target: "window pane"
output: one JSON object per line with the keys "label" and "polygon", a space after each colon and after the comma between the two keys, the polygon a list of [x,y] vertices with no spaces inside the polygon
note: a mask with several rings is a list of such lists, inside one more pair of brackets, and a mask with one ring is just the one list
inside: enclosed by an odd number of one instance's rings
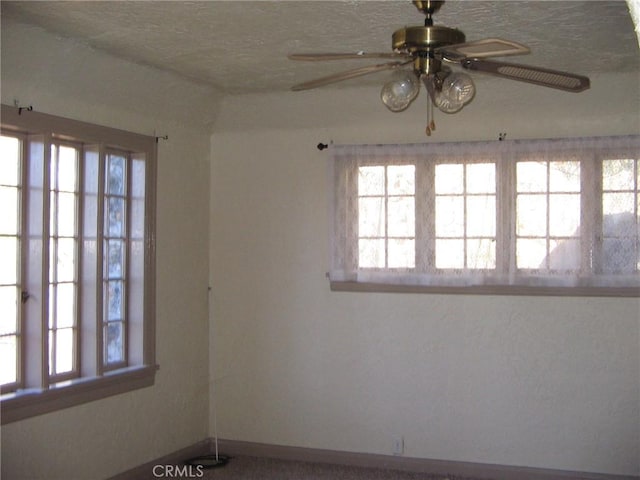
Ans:
{"label": "window pane", "polygon": [[580,236],[580,219],[581,214],[580,209],[580,196],[576,194],[551,194],[549,197],[549,232],[551,236]]}
{"label": "window pane", "polygon": [[517,192],[547,192],[547,167],[546,162],[517,162]]}
{"label": "window pane", "polygon": [[464,173],[462,164],[441,164],[436,165],[435,176],[435,180],[436,194],[461,194],[464,190]]}
{"label": "window pane", "polygon": [[107,193],[110,195],[125,195],[125,165],[126,165],[124,157],[113,155],[109,155],[108,158],[107,187]]}
{"label": "window pane", "polygon": [[544,261],[547,253],[546,239],[542,238],[543,239],[518,239],[516,245],[516,257],[517,267],[520,268],[532,269],[547,268]]}
{"label": "window pane", "polygon": [[388,186],[388,195],[413,195],[415,191],[415,165],[403,165],[401,166],[390,166],[387,168]]}
{"label": "window pane", "polygon": [[122,278],[125,270],[124,259],[124,242],[120,240],[111,240],[107,242],[107,259],[108,263],[107,268],[108,278],[113,279]]}
{"label": "window pane", "polygon": [[496,266],[496,258],[495,241],[492,239],[469,239],[467,242],[467,268],[474,269],[494,269]]}
{"label": "window pane", "polygon": [[17,336],[13,335],[7,336],[0,336],[0,384],[12,383],[17,381]]}
{"label": "window pane", "polygon": [[496,231],[496,204],[495,196],[491,195],[467,196],[467,236],[494,236]]}
{"label": "window pane", "polygon": [[119,198],[109,197],[107,203],[106,225],[105,226],[107,235],[111,237],[121,237],[125,235],[125,203],[123,199]]}
{"label": "window pane", "polygon": [[436,199],[436,215],[435,224],[437,237],[460,237],[464,235],[464,200],[462,196],[438,196]]}
{"label": "window pane", "polygon": [[16,237],[0,237],[0,284],[8,285],[17,283],[17,270],[18,248],[18,242]]}
{"label": "window pane", "polygon": [[574,271],[578,269],[580,265],[580,241],[572,239],[564,239],[560,240],[550,240],[550,252],[546,259],[547,261],[541,262],[541,268],[545,268],[547,267],[552,270],[569,271]]}
{"label": "window pane", "polygon": [[15,187],[0,186],[0,204],[2,207],[2,213],[0,216],[0,234],[16,235],[18,231],[19,189]]}
{"label": "window pane", "polygon": [[384,201],[384,197],[368,197],[359,199],[359,237],[380,237],[385,235],[385,224]]}
{"label": "window pane", "polygon": [[389,268],[415,268],[415,244],[414,240],[402,239],[390,239],[388,247],[389,251]]}
{"label": "window pane", "polygon": [[61,191],[70,192],[76,191],[77,179],[77,150],[74,148],[66,146],[60,146],[59,151],[57,180],[57,189]]}
{"label": "window pane", "polygon": [[70,328],[66,328],[62,329],[58,329],[56,333],[56,373],[58,374],[68,372],[73,370],[74,335],[74,329]]}
{"label": "window pane", "polygon": [[60,193],[56,196],[58,197],[57,214],[57,227],[56,231],[59,236],[76,236],[76,197],[74,193]]}
{"label": "window pane", "polygon": [[370,239],[359,239],[359,259],[358,263],[360,268],[385,268],[385,241],[382,239],[368,240]]}
{"label": "window pane", "polygon": [[105,325],[106,353],[105,357],[106,363],[116,363],[124,361],[124,333],[123,324],[120,322],[111,322]]}
{"label": "window pane", "polygon": [[634,193],[631,192],[627,193],[603,193],[603,214],[608,215],[625,213],[625,212],[633,214],[634,208]]}
{"label": "window pane", "polygon": [[550,178],[550,191],[561,192],[579,192],[581,188],[580,169],[580,162],[568,161],[566,162],[550,162],[550,170],[549,174]]}
{"label": "window pane", "polygon": [[603,242],[603,271],[606,273],[624,273],[628,274],[634,272],[638,264],[638,251],[637,240],[630,238],[605,238]]}
{"label": "window pane", "polygon": [[413,237],[415,233],[415,202],[414,197],[393,197],[388,199],[388,236],[399,237]]}
{"label": "window pane", "polygon": [[606,237],[633,237],[637,235],[637,226],[635,222],[634,215],[631,213],[627,212],[623,213],[605,215],[603,222],[603,235]]}
{"label": "window pane", "polygon": [[493,193],[496,191],[495,170],[495,164],[490,163],[488,164],[468,164],[466,167],[466,189],[467,193]]}
{"label": "window pane", "polygon": [[[603,161],[603,190],[628,190],[633,188],[634,182],[634,159],[622,159],[620,160],[607,160]],[[640,169],[638,173],[640,176]]]}
{"label": "window pane", "polygon": [[17,310],[18,288],[15,286],[0,286],[0,312],[3,312],[0,316],[0,335],[11,333],[16,333],[17,329]]}
{"label": "window pane", "polygon": [[75,285],[70,283],[58,284],[56,288],[56,326],[59,328],[75,326]]}
{"label": "window pane", "polygon": [[57,252],[56,275],[56,280],[60,282],[75,281],[75,247],[76,241],[72,238],[62,238],[57,240]]}
{"label": "window pane", "polygon": [[360,196],[375,195],[384,195],[385,191],[384,190],[385,183],[384,179],[385,171],[385,167],[379,166],[371,166],[367,167],[359,167],[358,188],[358,193]]}
{"label": "window pane", "polygon": [[123,302],[124,302],[123,293],[123,282],[119,281],[109,281],[107,284],[106,291],[107,319],[110,320],[123,320],[124,307]]}
{"label": "window pane", "polygon": [[144,224],[145,204],[144,200],[145,190],[145,165],[143,161],[138,160],[134,160],[132,164],[132,173],[131,178],[132,190],[131,213],[131,238],[138,239],[142,239],[144,236]]}
{"label": "window pane", "polygon": [[444,240],[438,239],[436,242],[436,267],[445,269],[448,268],[464,268],[464,240]]}
{"label": "window pane", "polygon": [[547,204],[545,195],[518,195],[517,200],[517,234],[521,236],[546,236],[547,232]]}
{"label": "window pane", "polygon": [[0,136],[0,159],[1,163],[0,174],[0,185],[13,186],[18,186],[20,183],[20,171],[19,167],[20,155],[20,142],[17,138],[5,136]]}

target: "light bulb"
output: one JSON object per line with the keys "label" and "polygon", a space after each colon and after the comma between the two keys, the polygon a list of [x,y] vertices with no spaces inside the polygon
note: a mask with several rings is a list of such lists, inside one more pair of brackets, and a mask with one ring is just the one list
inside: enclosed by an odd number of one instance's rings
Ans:
{"label": "light bulb", "polygon": [[437,92],[434,97],[434,103],[439,109],[445,113],[455,113],[459,111],[463,108],[464,104],[451,99],[451,98],[442,92]]}
{"label": "light bulb", "polygon": [[391,80],[384,85],[381,91],[381,100],[390,111],[399,112],[405,110],[416,97],[419,92],[419,79],[414,73],[406,70],[397,70],[392,76]]}
{"label": "light bulb", "polygon": [[443,81],[442,92],[452,101],[458,103],[467,104],[472,100],[475,94],[475,86],[470,76],[463,73],[452,73]]}

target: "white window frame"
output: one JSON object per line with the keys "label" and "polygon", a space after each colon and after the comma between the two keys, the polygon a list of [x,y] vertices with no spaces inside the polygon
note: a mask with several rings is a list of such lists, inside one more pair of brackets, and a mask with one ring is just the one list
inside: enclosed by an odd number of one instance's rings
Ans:
{"label": "white window frame", "polygon": [[[77,261],[80,266],[77,273],[78,289],[76,307],[79,320],[73,371],[61,375],[50,375],[48,361],[48,305],[44,305],[48,296],[49,246],[48,223],[49,195],[41,193],[49,188],[46,173],[39,193],[28,187],[28,166],[22,175],[22,208],[21,251],[27,251],[26,241],[39,241],[41,253],[38,258],[22,259],[21,288],[27,294],[20,305],[18,381],[4,389],[0,398],[1,420],[4,424],[153,385],[157,369],[155,351],[155,262],[156,138],[9,106],[2,105],[1,131],[3,135],[19,137],[22,141],[22,165],[30,164],[30,139],[36,138],[44,147],[41,155],[44,171],[48,172],[52,143],[73,145],[81,152],[92,151],[95,155],[99,173],[96,207],[100,213],[94,221],[96,251],[92,254],[94,261],[90,269],[83,269],[83,263],[92,263],[83,242],[90,240],[86,231],[78,232]],[[124,243],[129,250],[134,242],[141,253],[136,256],[136,280],[129,282],[127,296],[130,304],[122,320],[127,329],[124,337],[124,358],[118,363],[108,363],[103,339],[104,303],[101,297],[105,282],[103,244],[105,240],[103,213],[105,199],[104,160],[109,153],[123,155],[131,173],[132,165],[137,162],[140,183],[144,185],[144,199],[138,198],[138,224],[143,233],[133,240],[128,233]],[[38,208],[42,214],[40,239],[28,240],[29,228],[27,217],[32,211],[38,214]],[[130,190],[126,200],[127,216],[132,215],[132,206],[136,201]],[[83,213],[82,204],[89,194],[79,191],[79,211]],[[86,162],[81,153],[79,173],[81,177]],[[78,220],[80,230],[85,220],[80,212]],[[93,309],[93,315],[85,315],[86,308]],[[132,272],[127,262],[127,276]]]}
{"label": "white window frame", "polygon": [[[640,273],[637,266],[632,274],[614,275],[597,272],[597,263],[590,260],[592,255],[597,256],[601,239],[597,233],[602,221],[602,191],[601,166],[604,159],[631,158],[640,165],[640,136],[590,138],[394,145],[330,145],[330,270],[328,275],[331,289],[337,291],[409,292],[534,295],[640,296]],[[570,273],[518,268],[516,264],[516,166],[518,162],[537,160],[566,161],[579,158],[581,169],[581,233],[582,245],[580,266]],[[449,163],[482,163],[496,162],[496,269],[468,269],[464,272],[435,268],[435,165]],[[358,268],[358,170],[360,166],[415,164],[416,267],[414,269]],[[635,191],[636,205],[639,199],[637,173],[635,183],[630,189]],[[597,188],[597,201],[586,192]],[[640,214],[636,211],[636,224]],[[418,221],[420,215],[426,221]]]}

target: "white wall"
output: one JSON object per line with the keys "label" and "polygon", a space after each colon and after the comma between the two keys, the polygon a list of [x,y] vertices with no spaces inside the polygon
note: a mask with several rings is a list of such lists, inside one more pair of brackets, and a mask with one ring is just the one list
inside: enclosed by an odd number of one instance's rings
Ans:
{"label": "white wall", "polygon": [[209,436],[208,405],[208,323],[207,306],[208,264],[209,130],[203,125],[213,119],[217,105],[214,94],[208,89],[147,68],[116,60],[70,41],[53,37],[36,28],[2,25],[2,103],[12,105],[15,98],[39,111],[151,135],[168,135],[170,139],[159,143],[157,226],[157,361],[160,366],[155,386],[3,426],[1,430],[2,479],[94,479],[105,478],[198,442]]}
{"label": "white wall", "polygon": [[317,142],[378,143],[495,139],[504,131],[510,139],[639,133],[640,94],[635,75],[617,77],[594,76],[592,90],[576,95],[500,80],[479,80],[477,98],[461,113],[451,116],[436,114],[437,131],[430,139],[424,138],[425,98],[418,98],[406,113],[391,114],[380,104],[377,90],[352,88],[269,95],[248,95],[224,99],[212,139],[211,262],[214,334],[212,341],[218,435],[227,439],[391,455],[393,434],[405,436],[405,456],[620,474],[639,474],[640,428],[640,303],[638,299],[575,298],[349,293],[330,293],[327,278],[327,213],[326,152],[316,150]]}

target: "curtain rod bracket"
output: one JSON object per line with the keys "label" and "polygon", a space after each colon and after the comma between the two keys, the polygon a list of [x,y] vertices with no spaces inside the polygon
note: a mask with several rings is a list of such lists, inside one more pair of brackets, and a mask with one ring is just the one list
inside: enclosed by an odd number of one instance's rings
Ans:
{"label": "curtain rod bracket", "polygon": [[168,140],[168,135],[163,135],[165,136],[155,136],[155,140],[157,144],[161,138],[163,140]]}
{"label": "curtain rod bracket", "polygon": [[26,106],[19,106],[15,105],[18,107],[18,114],[21,115],[23,110],[29,111],[33,111],[33,107],[32,105]]}
{"label": "curtain rod bracket", "polygon": [[321,151],[327,148],[328,148],[328,144],[318,143],[317,148]]}

